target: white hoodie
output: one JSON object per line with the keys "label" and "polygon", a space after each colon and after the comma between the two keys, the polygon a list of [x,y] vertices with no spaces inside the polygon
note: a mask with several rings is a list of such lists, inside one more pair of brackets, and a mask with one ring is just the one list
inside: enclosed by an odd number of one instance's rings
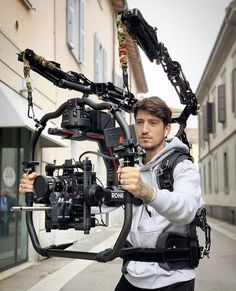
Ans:
{"label": "white hoodie", "polygon": [[[188,225],[194,218],[197,211],[203,204],[201,196],[200,182],[199,175],[192,162],[188,160],[178,163],[174,170],[173,177],[174,177],[173,192],[165,189],[159,190],[157,184],[156,179],[156,170],[161,161],[176,149],[180,149],[184,151],[188,152],[188,147],[184,144],[175,136],[171,141],[167,143],[165,147],[161,152],[145,165],[140,164],[140,171],[143,181],[148,184],[153,186],[155,190],[155,197],[153,201],[147,205],[133,206],[133,217],[131,229],[127,239],[134,247],[151,248],[155,248],[159,236],[165,231],[173,231],[185,234],[188,230]],[[167,271],[161,268],[158,263],[133,261],[130,261],[127,267],[127,274],[125,274],[126,279],[133,285],[140,288],[149,289],[156,289],[176,283],[190,280],[195,277],[195,270],[187,270]],[[151,216],[147,213],[146,206],[151,214]]]}

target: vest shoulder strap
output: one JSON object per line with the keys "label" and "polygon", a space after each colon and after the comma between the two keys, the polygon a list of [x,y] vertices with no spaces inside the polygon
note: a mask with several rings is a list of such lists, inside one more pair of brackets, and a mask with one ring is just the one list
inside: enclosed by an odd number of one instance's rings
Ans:
{"label": "vest shoulder strap", "polygon": [[188,153],[184,152],[180,150],[176,150],[164,159],[163,160],[160,165],[156,171],[157,183],[159,188],[162,189],[168,189],[169,191],[173,191],[173,182],[174,184],[173,173],[176,166],[176,165],[184,160],[191,160],[193,163],[193,157]]}

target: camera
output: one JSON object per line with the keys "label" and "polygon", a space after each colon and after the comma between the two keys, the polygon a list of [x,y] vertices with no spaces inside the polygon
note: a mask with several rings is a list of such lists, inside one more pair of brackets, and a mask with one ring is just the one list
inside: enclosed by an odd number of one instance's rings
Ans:
{"label": "camera", "polygon": [[[76,230],[84,230],[87,234],[90,228],[96,226],[96,222],[95,215],[91,213],[91,207],[94,206],[101,208],[102,204],[106,204],[108,206],[120,206],[124,201],[124,191],[115,186],[107,188],[105,188],[97,184],[96,173],[92,171],[92,161],[87,158],[81,162],[75,162],[71,159],[66,161],[62,165],[48,164],[45,166],[46,174],[37,176],[34,182],[35,198],[35,203],[42,203],[51,208],[46,211],[45,220],[45,227],[47,232],[49,232],[53,229],[66,229],[73,228]],[[63,170],[61,175],[53,176],[55,171]]]}

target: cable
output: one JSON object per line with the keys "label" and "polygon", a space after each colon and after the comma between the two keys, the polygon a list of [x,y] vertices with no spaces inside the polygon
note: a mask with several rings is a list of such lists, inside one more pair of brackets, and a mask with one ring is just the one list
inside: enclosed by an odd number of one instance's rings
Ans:
{"label": "cable", "polygon": [[83,156],[86,154],[93,154],[103,157],[105,159],[112,160],[116,160],[120,159],[118,157],[114,157],[108,156],[98,152],[94,151],[86,151],[80,155],[79,158],[79,162],[81,162],[82,155]]}

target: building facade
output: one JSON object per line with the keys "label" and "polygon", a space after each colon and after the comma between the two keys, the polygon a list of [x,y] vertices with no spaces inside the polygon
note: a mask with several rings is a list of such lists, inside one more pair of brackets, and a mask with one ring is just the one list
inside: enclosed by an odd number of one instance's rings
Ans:
{"label": "building facade", "polygon": [[199,161],[202,180],[202,187],[204,195],[204,199],[207,205],[209,215],[236,224],[236,127],[236,1],[232,1],[225,11],[225,17],[201,79],[196,94],[200,105],[199,122]]}
{"label": "building facade", "polygon": [[[122,74],[119,62],[115,17],[116,12],[124,8],[126,1],[118,0],[46,0],[14,0],[8,1],[0,0],[0,141],[0,169],[1,183],[0,187],[1,207],[0,244],[0,271],[9,268],[27,260],[37,260],[38,256],[34,251],[28,238],[25,220],[25,213],[10,213],[10,207],[16,205],[24,205],[24,195],[19,195],[18,186],[23,170],[22,162],[28,160],[30,139],[35,128],[35,122],[27,117],[27,92],[23,72],[23,63],[17,60],[17,54],[28,48],[47,59],[61,64],[61,70],[78,72],[84,75],[93,82],[111,82],[118,86],[122,86]],[[86,150],[97,150],[97,145],[88,141],[80,142],[62,139],[43,132],[37,145],[35,155],[38,162],[37,172],[44,173],[44,165],[55,160],[57,164],[61,164],[67,159],[73,158],[77,160],[80,154]],[[31,72],[33,91],[33,100],[35,117],[39,119],[45,114],[56,110],[62,103],[71,98],[81,98],[83,93],[59,88],[35,72]],[[132,40],[128,37],[129,77],[129,83],[130,89],[134,94],[147,92],[147,86],[138,50]],[[45,245],[77,239],[79,234],[74,231],[64,231],[46,234],[44,228],[44,213],[38,212],[34,214],[35,227],[41,241]],[[99,170],[100,179],[104,180],[106,175],[105,168],[100,158],[93,158],[92,161]],[[50,127],[60,127],[61,120],[55,119],[50,122]],[[97,100],[97,96],[92,96],[93,100]]]}

